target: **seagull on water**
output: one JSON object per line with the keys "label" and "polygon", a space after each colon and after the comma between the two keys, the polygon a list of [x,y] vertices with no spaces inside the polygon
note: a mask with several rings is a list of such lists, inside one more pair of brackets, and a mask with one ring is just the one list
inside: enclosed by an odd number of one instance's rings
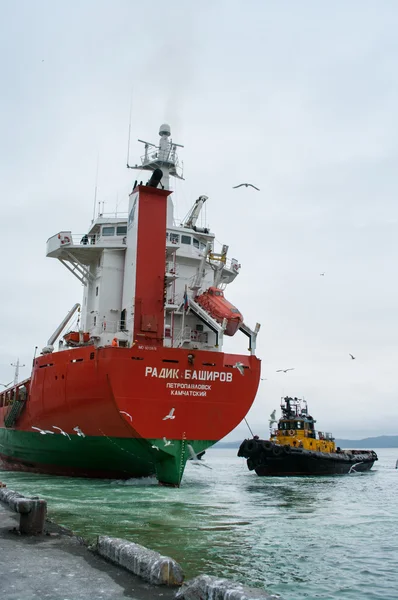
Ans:
{"label": "seagull on water", "polygon": [[165,447],[166,447],[170,445],[175,445],[173,444],[172,443],[172,442],[166,439],[168,438],[164,437],[163,436],[163,440]]}
{"label": "seagull on water", "polygon": [[173,419],[175,418],[174,411],[175,413],[175,408],[172,408],[169,413],[169,414],[162,418],[164,419],[161,420]]}
{"label": "seagull on water", "polygon": [[356,472],[355,467],[363,463],[361,462],[357,462],[359,463],[356,463],[350,467],[349,474],[355,472],[353,473],[357,473],[357,470]]}
{"label": "seagull on water", "polygon": [[73,430],[77,432],[77,435],[81,437],[85,437],[85,435],[78,426],[74,427]]}
{"label": "seagull on water", "polygon": [[261,191],[257,187],[250,183],[242,183],[236,186],[233,186],[233,189],[236,189],[242,187],[242,186],[249,187],[249,186],[252,187],[258,191]]}
{"label": "seagull on water", "polygon": [[233,364],[233,368],[237,368],[241,375],[244,375],[244,367],[243,363],[239,362],[237,362],[234,366]]}
{"label": "seagull on water", "polygon": [[212,470],[212,467],[211,467],[204,462],[204,461],[199,459],[192,446],[193,445],[188,444],[187,445],[190,455],[192,463],[196,465],[205,467]]}
{"label": "seagull on water", "polygon": [[122,414],[123,414],[127,416],[130,420],[131,422],[132,420],[132,418],[130,414],[125,411],[119,411],[121,415]]}
{"label": "seagull on water", "polygon": [[275,372],[283,372],[285,373],[289,371],[294,370],[294,368],[290,368],[286,369],[280,369]]}
{"label": "seagull on water", "polygon": [[32,429],[36,430],[40,432],[40,434],[44,435],[49,434],[54,434],[54,432],[46,430],[41,430],[43,429],[33,426],[32,425]]}
{"label": "seagull on water", "polygon": [[354,359],[355,361],[355,356],[353,356],[350,352],[349,355],[353,361]]}
{"label": "seagull on water", "polygon": [[69,440],[71,440],[71,439],[68,433],[67,433],[60,428],[56,426],[51,426],[55,429],[59,430],[62,435],[66,437],[68,437]]}

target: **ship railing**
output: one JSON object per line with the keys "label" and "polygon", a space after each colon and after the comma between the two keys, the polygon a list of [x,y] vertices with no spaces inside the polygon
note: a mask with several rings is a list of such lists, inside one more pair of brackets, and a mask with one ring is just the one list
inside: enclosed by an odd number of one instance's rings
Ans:
{"label": "ship railing", "polygon": [[185,327],[179,330],[176,330],[174,340],[174,346],[178,347],[186,343],[194,342],[206,344],[208,343],[208,332],[204,332],[193,329],[189,327]]}
{"label": "ship railing", "polygon": [[167,262],[166,263],[166,273],[168,273],[178,275],[179,271],[179,265],[175,264],[173,261],[169,261]]}
{"label": "ship railing", "polygon": [[105,319],[98,324],[93,328],[91,330],[91,336],[94,337],[98,336],[104,333],[109,333],[113,334],[121,332],[127,333],[127,324],[126,320],[109,320]]}
{"label": "ship railing", "polygon": [[126,236],[102,236],[99,234],[72,234],[72,239],[71,241],[74,246],[104,246],[115,246],[126,245]]}

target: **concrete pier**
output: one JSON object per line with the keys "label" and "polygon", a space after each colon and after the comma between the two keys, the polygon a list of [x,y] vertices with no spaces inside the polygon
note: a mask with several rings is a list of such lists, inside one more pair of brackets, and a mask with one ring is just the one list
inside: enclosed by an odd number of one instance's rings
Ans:
{"label": "concrete pier", "polygon": [[137,600],[170,600],[174,598],[176,589],[151,585],[121,568],[111,564],[92,552],[75,537],[65,530],[47,521],[44,535],[28,536],[19,533],[19,515],[0,502],[0,595],[2,600],[46,600],[120,600],[126,598]]}

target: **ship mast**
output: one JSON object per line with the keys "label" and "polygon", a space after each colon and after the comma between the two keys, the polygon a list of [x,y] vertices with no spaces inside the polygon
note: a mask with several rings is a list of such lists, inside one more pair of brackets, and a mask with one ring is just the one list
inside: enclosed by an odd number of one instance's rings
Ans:
{"label": "ship mast", "polygon": [[144,144],[145,152],[141,159],[141,165],[136,164],[132,166],[127,163],[127,168],[142,170],[148,170],[153,171],[156,169],[161,169],[163,173],[162,183],[163,189],[170,190],[170,175],[180,179],[184,179],[182,175],[182,169],[180,166],[177,154],[177,147],[182,148],[185,146],[173,142],[171,138],[171,130],[169,124],[161,124],[159,131],[160,138],[158,146],[150,142],[138,139],[139,142]]}

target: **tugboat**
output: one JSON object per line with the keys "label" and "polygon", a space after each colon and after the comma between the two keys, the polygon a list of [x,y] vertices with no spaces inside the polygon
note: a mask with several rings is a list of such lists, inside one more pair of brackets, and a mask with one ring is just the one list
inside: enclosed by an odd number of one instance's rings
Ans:
{"label": "tugboat", "polygon": [[282,415],[275,429],[271,429],[275,422],[275,411],[271,414],[270,427],[270,440],[261,440],[256,436],[252,439],[247,439],[242,442],[238,452],[238,456],[247,458],[247,466],[250,471],[254,470],[258,476],[286,476],[343,474],[370,470],[374,463],[378,458],[376,453],[372,450],[343,450],[335,446],[335,440],[331,433],[324,433],[320,431],[315,431],[316,420],[309,414],[306,401],[296,397],[292,398],[287,396],[282,398],[281,407]]}
{"label": "tugboat", "polygon": [[[199,227],[198,219],[207,196],[199,197],[182,223],[175,221],[170,181],[172,177],[183,179],[177,151],[182,145],[172,142],[169,124],[161,124],[158,144],[143,142],[146,150],[138,163],[128,167],[150,175],[146,183],[134,181],[127,214],[107,214],[101,211],[84,233],[74,233],[67,229],[54,233],[47,242],[47,256],[63,264],[82,284],[83,301],[75,304],[48,339],[39,356],[34,357],[31,376],[20,383],[18,378],[0,394],[0,464],[3,469],[69,476],[118,478],[156,476],[161,484],[179,487],[188,458],[197,457],[238,425],[250,409],[259,385],[261,362],[255,354],[259,323],[251,330],[239,311],[224,297],[224,291],[239,275],[240,261],[228,257],[228,245],[216,247],[216,234],[206,227]],[[249,351],[243,355],[223,352],[223,338],[239,332],[247,338]]]}

